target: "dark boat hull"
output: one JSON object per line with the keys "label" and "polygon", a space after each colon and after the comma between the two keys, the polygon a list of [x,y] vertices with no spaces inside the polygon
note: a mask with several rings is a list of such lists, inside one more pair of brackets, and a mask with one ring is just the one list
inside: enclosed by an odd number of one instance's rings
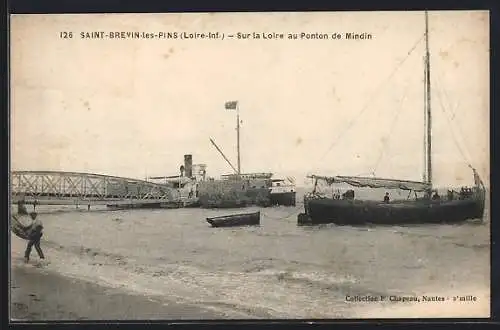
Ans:
{"label": "dark boat hull", "polygon": [[227,208],[242,208],[255,205],[258,206],[265,207],[270,205],[270,194],[266,180],[238,180],[220,180],[200,182],[198,188],[198,197],[202,208],[218,208],[222,209]]}
{"label": "dark boat hull", "polygon": [[248,206],[248,203],[245,201],[238,201],[224,200],[220,200],[220,201],[201,204],[201,208],[215,209],[244,208]]}
{"label": "dark boat hull", "polygon": [[239,214],[209,218],[205,220],[213,227],[226,227],[243,226],[260,225],[260,212],[254,212],[256,213]]}
{"label": "dark boat hull", "polygon": [[227,200],[221,200],[219,201],[200,204],[201,208],[212,209],[228,209],[243,208],[251,206],[268,207],[271,205],[269,200],[250,201],[244,200],[237,201]]}
{"label": "dark boat hull", "polygon": [[284,192],[282,193],[271,193],[270,196],[270,201],[271,205],[296,206],[296,192]]}
{"label": "dark boat hull", "polygon": [[176,209],[186,207],[199,207],[195,204],[185,204],[180,201],[172,201],[174,202],[169,202],[147,203],[140,203],[118,204],[107,204],[106,207],[111,210],[118,210],[139,209],[161,209],[159,208]]}
{"label": "dark boat hull", "polygon": [[388,225],[433,223],[437,224],[444,223],[457,223],[472,219],[482,218],[484,209],[484,199],[477,199],[473,198],[464,200],[438,201],[425,200],[417,201],[410,201],[392,202],[387,204],[383,203],[366,201],[322,199],[310,199],[305,201],[305,207],[306,213],[298,216],[298,224],[318,224],[333,223],[341,225],[352,225],[375,224]]}

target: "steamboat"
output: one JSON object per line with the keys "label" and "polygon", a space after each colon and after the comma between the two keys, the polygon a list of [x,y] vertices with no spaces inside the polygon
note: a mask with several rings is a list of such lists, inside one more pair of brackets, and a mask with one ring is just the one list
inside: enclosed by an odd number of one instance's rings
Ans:
{"label": "steamboat", "polygon": [[237,123],[236,127],[237,135],[237,166],[234,166],[214,140],[210,137],[210,142],[223,158],[233,171],[233,173],[223,175],[218,179],[208,179],[198,185],[198,196],[201,207],[208,208],[239,208],[254,205],[265,207],[273,205],[295,206],[295,186],[292,179],[286,185],[284,180],[273,178],[273,173],[242,173],[241,169],[240,150],[240,121],[238,101],[230,101],[225,103],[226,110],[235,110]]}

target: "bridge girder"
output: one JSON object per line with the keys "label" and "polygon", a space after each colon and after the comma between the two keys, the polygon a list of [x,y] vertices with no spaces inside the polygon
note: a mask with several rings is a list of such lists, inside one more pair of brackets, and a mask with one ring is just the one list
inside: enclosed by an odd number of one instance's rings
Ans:
{"label": "bridge girder", "polygon": [[167,201],[175,199],[175,189],[163,184],[154,183],[143,180],[130,178],[91,173],[73,172],[51,171],[11,171],[11,192],[12,196],[17,198],[30,197],[41,199],[46,198],[65,198],[69,197],[81,199],[106,200],[107,199],[148,199],[163,200]]}

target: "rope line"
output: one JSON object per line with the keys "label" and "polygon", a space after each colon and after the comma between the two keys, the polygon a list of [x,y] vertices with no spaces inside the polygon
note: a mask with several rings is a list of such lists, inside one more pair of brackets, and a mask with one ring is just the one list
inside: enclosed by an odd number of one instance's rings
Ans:
{"label": "rope line", "polygon": [[406,85],[406,87],[400,100],[400,108],[399,110],[394,117],[385,140],[384,141],[382,147],[382,149],[376,162],[373,170],[372,173],[375,174],[377,170],[380,163],[389,143],[388,137],[390,137],[400,116],[400,115],[403,111],[404,107],[402,105],[403,100],[406,98],[406,94],[408,89],[408,85]]}
{"label": "rope line", "polygon": [[375,97],[388,81],[390,81],[402,65],[403,65],[413,52],[421,41],[425,38],[425,34],[423,34],[412,47],[408,52],[406,56],[397,64],[395,68],[389,76],[383,81],[381,83],[375,90],[371,95],[367,102],[353,119],[349,123],[346,127],[337,137],[329,147],[325,153],[320,159],[320,163],[331,150],[340,140],[345,134],[354,124],[357,120],[367,109],[372,102]]}
{"label": "rope line", "polygon": [[[456,119],[456,115],[454,111],[452,110],[451,103],[450,99],[446,91],[446,89],[442,88],[441,89],[443,94],[448,102],[449,106],[449,112],[450,110],[452,120]],[[465,136],[461,127],[461,124],[460,126],[458,122],[456,125],[456,126],[459,131],[459,133],[462,137]],[[470,152],[468,150],[466,145],[464,145],[465,153],[470,157],[465,157],[470,161],[471,157],[470,156]],[[455,106],[455,110],[457,110],[459,106],[459,104],[458,104]],[[439,82],[438,87],[442,85]],[[439,78],[439,77],[440,76],[436,77]]]}
{"label": "rope line", "polygon": [[[448,115],[446,109],[444,105],[443,100],[441,88],[438,88],[437,91],[437,95],[440,102],[441,107],[440,108],[444,115],[450,128],[451,134],[454,142],[463,159],[467,164],[467,165],[472,166],[470,161],[470,157],[466,157],[468,156],[464,153],[464,151],[458,142],[456,135],[452,127],[451,122],[455,117],[454,111],[450,110],[449,110],[451,114],[451,121]],[[440,85],[441,84],[437,83],[437,78],[436,81],[436,85],[439,87]],[[461,131],[462,135],[463,137],[463,131],[462,133]]]}

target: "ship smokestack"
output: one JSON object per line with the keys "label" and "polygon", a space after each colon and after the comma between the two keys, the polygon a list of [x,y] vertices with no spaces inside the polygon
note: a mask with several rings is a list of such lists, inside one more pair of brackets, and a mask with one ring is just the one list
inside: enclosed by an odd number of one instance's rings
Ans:
{"label": "ship smokestack", "polygon": [[190,178],[193,176],[192,169],[193,171],[192,164],[192,155],[184,155],[184,160],[185,176],[189,178]]}

